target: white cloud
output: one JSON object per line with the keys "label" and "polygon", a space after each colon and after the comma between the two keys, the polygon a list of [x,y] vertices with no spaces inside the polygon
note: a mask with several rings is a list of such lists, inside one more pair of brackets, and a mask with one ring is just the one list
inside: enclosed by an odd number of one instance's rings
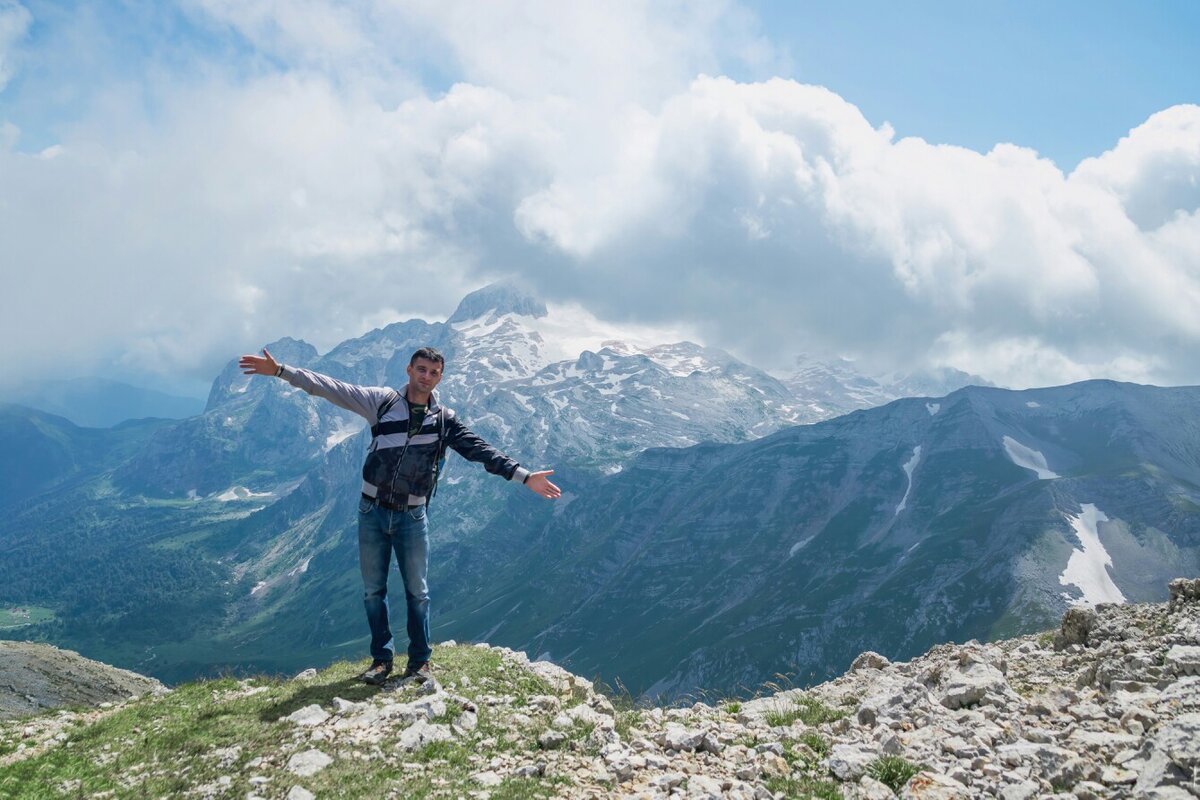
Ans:
{"label": "white cloud", "polygon": [[25,37],[32,22],[32,17],[26,8],[14,0],[0,0],[0,92],[4,89],[13,74],[13,51],[17,43]]}
{"label": "white cloud", "polygon": [[[304,337],[324,348],[398,316],[448,314],[458,297],[491,277],[516,271],[542,287],[551,301],[579,302],[613,320],[698,330],[706,340],[769,367],[787,364],[798,351],[852,356],[881,371],[952,365],[1009,385],[1047,384],[1100,376],[1165,383],[1200,380],[1200,195],[1200,107],[1182,106],[1163,111],[1068,176],[1030,150],[1004,144],[985,154],[893,135],[834,92],[781,79],[752,83],[696,75],[732,62],[769,67],[776,56],[732,3],[347,3],[196,0],[189,13],[219,37],[232,31],[254,50],[249,65],[210,64],[181,76],[160,69],[139,93],[118,88],[64,130],[49,159],[17,150],[18,115],[0,131],[0,239],[6,242],[5,296],[0,301],[0,337],[24,343],[11,368],[16,375],[79,369],[108,360],[136,369],[209,377],[226,359],[280,335]],[[434,68],[461,80],[443,93],[425,94],[421,71]]]}

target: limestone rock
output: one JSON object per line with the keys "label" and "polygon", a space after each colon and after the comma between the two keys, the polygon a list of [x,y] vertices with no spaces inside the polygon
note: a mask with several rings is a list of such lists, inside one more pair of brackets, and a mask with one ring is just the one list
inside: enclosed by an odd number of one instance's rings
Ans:
{"label": "limestone rock", "polygon": [[876,757],[874,752],[852,745],[838,744],[833,746],[827,759],[826,764],[830,772],[842,781],[856,781],[865,774],[867,767]]}
{"label": "limestone rock", "polygon": [[538,737],[538,745],[543,749],[549,750],[557,748],[563,744],[566,740],[566,735],[560,731],[551,729],[544,732]]}
{"label": "limestone rock", "polygon": [[292,755],[285,766],[287,770],[301,777],[309,777],[316,774],[334,762],[332,757],[319,750],[311,749]]}
{"label": "limestone rock", "polygon": [[869,776],[863,776],[859,782],[858,787],[858,797],[861,800],[893,800],[895,795],[891,788],[879,781]]}
{"label": "limestone rock", "polygon": [[1174,612],[1182,609],[1186,604],[1200,602],[1200,578],[1194,579],[1177,578],[1171,581],[1168,586],[1169,601],[1168,606],[1169,612]]}
{"label": "limestone rock", "polygon": [[865,651],[855,658],[850,667],[850,672],[857,672],[863,670],[879,670],[888,666],[891,662],[885,657],[872,651]]}
{"label": "limestone rock", "polygon": [[1095,610],[1082,606],[1073,606],[1067,610],[1062,619],[1059,630],[1055,637],[1055,648],[1061,650],[1071,645],[1087,645],[1088,635],[1096,623],[1097,616]]}
{"label": "limestone rock", "polygon": [[676,724],[668,724],[666,728],[657,739],[658,744],[665,750],[684,751],[693,751],[699,748],[704,739],[704,731],[690,730]]}
{"label": "limestone rock", "polygon": [[943,683],[937,697],[941,704],[951,709],[956,709],[974,705],[981,701],[989,694],[1002,695],[1011,692],[1004,675],[996,668],[987,663],[976,662],[961,666],[956,666],[943,676]]}
{"label": "limestone rock", "polygon": [[427,719],[422,718],[415,722],[403,731],[398,739],[397,744],[402,750],[411,751],[421,748],[438,741],[449,741],[453,739],[453,734],[447,725],[430,723]]}
{"label": "limestone rock", "polygon": [[1165,656],[1165,666],[1177,675],[1200,675],[1200,646],[1194,645],[1174,645],[1167,652]]}
{"label": "limestone rock", "polygon": [[322,709],[320,705],[313,704],[299,709],[286,717],[287,720],[301,726],[308,727],[313,727],[322,724],[330,718],[329,713]]}
{"label": "limestone rock", "polygon": [[503,782],[503,778],[499,774],[491,770],[474,773],[471,776],[471,780],[486,788],[492,788],[498,786]]}
{"label": "limestone rock", "polygon": [[968,800],[970,794],[965,786],[942,774],[922,771],[912,777],[902,789],[899,796],[906,800]]}

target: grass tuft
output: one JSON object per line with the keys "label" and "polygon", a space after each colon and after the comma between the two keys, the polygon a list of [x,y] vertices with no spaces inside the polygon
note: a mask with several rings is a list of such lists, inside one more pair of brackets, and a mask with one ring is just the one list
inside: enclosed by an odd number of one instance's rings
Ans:
{"label": "grass tuft", "polygon": [[775,727],[789,725],[798,720],[810,726],[814,726],[840,719],[846,716],[846,712],[832,708],[816,698],[808,696],[800,696],[786,705],[770,711],[765,714],[764,718],[768,725]]}
{"label": "grass tuft", "polygon": [[886,756],[877,759],[869,764],[866,771],[868,775],[886,785],[898,794],[913,776],[922,770],[922,766],[908,761],[901,756]]}

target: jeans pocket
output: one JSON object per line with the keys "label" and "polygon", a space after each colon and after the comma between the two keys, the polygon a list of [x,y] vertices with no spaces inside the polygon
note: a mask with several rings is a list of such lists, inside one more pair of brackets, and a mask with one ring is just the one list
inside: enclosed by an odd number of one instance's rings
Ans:
{"label": "jeans pocket", "polygon": [[358,507],[358,513],[364,515],[369,513],[374,505],[373,501],[363,496],[360,500]]}
{"label": "jeans pocket", "polygon": [[422,519],[426,516],[426,508],[424,505],[420,505],[415,508],[409,510],[408,513],[411,519],[418,521]]}

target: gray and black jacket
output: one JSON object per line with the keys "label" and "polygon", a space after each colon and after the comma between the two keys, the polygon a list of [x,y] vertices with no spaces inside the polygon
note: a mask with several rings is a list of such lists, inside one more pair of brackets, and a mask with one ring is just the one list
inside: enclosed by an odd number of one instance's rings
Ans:
{"label": "gray and black jacket", "polygon": [[[428,502],[436,483],[438,467],[448,447],[468,460],[481,463],[488,472],[511,480],[524,481],[530,472],[488,444],[459,420],[452,409],[438,404],[436,392],[432,395],[420,431],[412,436],[408,435],[409,406],[406,397],[407,385],[398,391],[385,387],[369,387],[350,384],[313,371],[284,365],[279,376],[291,385],[364,417],[372,427],[373,437],[363,468],[363,494],[389,506],[417,505]],[[386,409],[379,419],[380,409]]]}

